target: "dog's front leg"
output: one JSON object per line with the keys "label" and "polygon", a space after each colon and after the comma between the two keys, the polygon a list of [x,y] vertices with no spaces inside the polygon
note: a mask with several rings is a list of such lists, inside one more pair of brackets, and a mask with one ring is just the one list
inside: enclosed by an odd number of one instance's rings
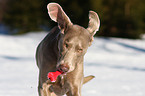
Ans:
{"label": "dog's front leg", "polygon": [[39,96],[56,96],[56,94],[52,92],[50,92],[49,88],[51,85],[44,83],[42,87],[42,89],[40,89],[40,90],[41,95]]}
{"label": "dog's front leg", "polygon": [[81,86],[77,85],[78,86],[71,86],[71,87],[70,91],[65,95],[70,96],[81,96]]}
{"label": "dog's front leg", "polygon": [[49,86],[45,83],[44,83],[41,90],[40,89],[41,95],[42,96],[51,96],[50,92],[49,91]]}

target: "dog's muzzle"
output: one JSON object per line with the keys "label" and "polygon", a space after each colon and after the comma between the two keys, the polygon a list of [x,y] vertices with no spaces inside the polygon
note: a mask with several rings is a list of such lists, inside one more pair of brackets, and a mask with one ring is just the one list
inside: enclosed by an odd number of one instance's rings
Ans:
{"label": "dog's muzzle", "polygon": [[65,64],[62,64],[58,66],[58,71],[59,71],[63,73],[67,73],[69,70],[69,66]]}

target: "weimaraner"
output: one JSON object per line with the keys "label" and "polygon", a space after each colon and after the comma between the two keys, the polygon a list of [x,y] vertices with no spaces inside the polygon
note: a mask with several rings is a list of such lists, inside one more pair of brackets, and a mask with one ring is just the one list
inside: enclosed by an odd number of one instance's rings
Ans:
{"label": "weimaraner", "polygon": [[[49,33],[40,43],[37,48],[36,55],[36,59],[37,65],[39,69],[39,83],[38,90],[39,96],[61,96],[65,95],[70,96],[81,96],[81,89],[83,84],[89,81],[95,77],[91,75],[90,76],[84,77],[83,71],[84,56],[87,51],[88,47],[92,44],[94,34],[99,30],[100,22],[99,18],[96,12],[92,11],[89,11],[89,21],[88,28],[86,29],[78,25],[73,24],[69,18],[65,13],[59,4],[55,3],[49,3],[47,7],[50,18],[54,21],[58,23],[58,26],[54,27]],[[59,75],[56,81],[57,82],[52,82],[47,78],[47,74],[50,72],[58,71],[56,70],[60,70],[64,73],[63,74]]]}

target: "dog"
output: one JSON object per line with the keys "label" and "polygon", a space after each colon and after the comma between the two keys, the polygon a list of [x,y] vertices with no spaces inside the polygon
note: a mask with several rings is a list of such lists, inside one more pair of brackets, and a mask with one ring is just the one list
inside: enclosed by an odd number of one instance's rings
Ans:
{"label": "dog", "polygon": [[[100,21],[98,16],[96,12],[92,11],[89,11],[89,21],[88,28],[86,29],[78,25],[73,24],[69,18],[65,13],[59,4],[55,3],[50,3],[47,5],[48,13],[49,15],[52,20],[58,23],[58,26],[55,26],[48,34],[40,43],[37,48],[36,53],[36,59],[37,65],[39,69],[39,79],[38,90],[39,96],[61,96],[65,95],[70,96],[81,96],[81,89],[83,84],[89,81],[95,77],[91,75],[86,77],[84,77],[83,69],[84,57],[84,56],[87,51],[88,48],[91,44],[93,40],[93,37],[95,34],[99,29],[100,25]],[[59,75],[56,81],[57,82],[52,82],[47,78],[47,74],[50,72],[54,72],[58,70],[63,72],[63,74]]]}

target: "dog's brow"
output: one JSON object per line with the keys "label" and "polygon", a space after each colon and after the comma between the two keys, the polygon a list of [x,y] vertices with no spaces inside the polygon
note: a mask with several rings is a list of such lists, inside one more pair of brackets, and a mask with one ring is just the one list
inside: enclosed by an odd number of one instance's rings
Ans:
{"label": "dog's brow", "polygon": [[76,49],[80,49],[83,48],[81,44],[77,44],[79,45],[76,45]]}

